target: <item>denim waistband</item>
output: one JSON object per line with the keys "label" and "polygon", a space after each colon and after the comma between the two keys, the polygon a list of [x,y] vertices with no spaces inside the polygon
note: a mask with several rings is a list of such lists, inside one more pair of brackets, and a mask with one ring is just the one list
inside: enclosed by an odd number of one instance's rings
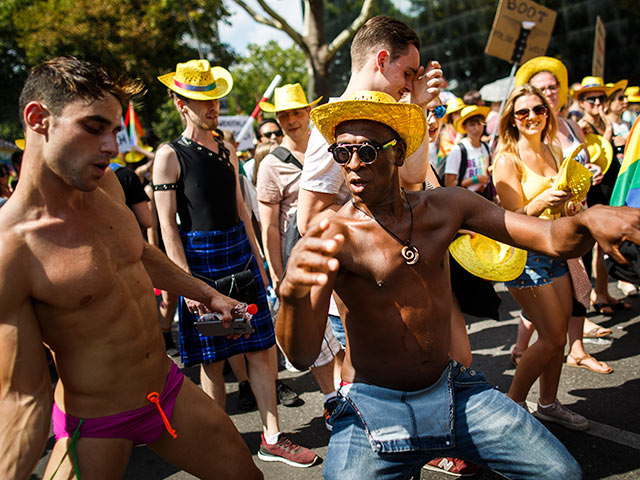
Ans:
{"label": "denim waistband", "polygon": [[384,453],[451,448],[454,444],[454,419],[453,386],[454,371],[460,367],[452,360],[445,368],[440,378],[433,385],[418,391],[406,392],[363,383],[354,383],[341,387],[338,393],[345,398],[363,423],[368,438],[374,451]]}

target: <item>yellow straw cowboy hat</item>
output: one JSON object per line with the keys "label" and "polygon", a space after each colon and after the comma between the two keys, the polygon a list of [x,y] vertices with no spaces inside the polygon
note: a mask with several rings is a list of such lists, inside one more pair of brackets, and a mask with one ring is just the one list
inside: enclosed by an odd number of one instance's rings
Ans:
{"label": "yellow straw cowboy hat", "polygon": [[548,72],[552,74],[558,83],[558,102],[557,109],[560,110],[567,100],[568,92],[568,75],[566,67],[561,61],[553,57],[539,56],[529,60],[519,67],[516,73],[515,82],[515,87],[528,83],[533,76],[540,72]]}
{"label": "yellow straw cowboy hat", "polygon": [[527,252],[492,239],[483,235],[477,234],[472,237],[468,235],[461,235],[449,245],[449,252],[461,266],[474,275],[492,281],[508,281],[517,278],[524,269],[527,257]]}
{"label": "yellow straw cowboy hat", "polygon": [[454,121],[454,129],[460,133],[465,134],[466,132],[463,125],[465,121],[469,119],[474,116],[481,116],[485,119],[490,111],[490,107],[481,106],[473,105],[463,107],[459,118]]}
{"label": "yellow straw cowboy hat", "polygon": [[[593,175],[591,171],[575,160],[575,158],[583,149],[585,145],[581,144],[575,147],[571,154],[564,159],[559,169],[553,184],[553,189],[558,190],[563,190],[569,192],[572,196],[569,201],[578,206],[586,197],[591,184],[591,179]],[[566,205],[547,209],[554,214],[560,212]]]}
{"label": "yellow straw cowboy hat", "polygon": [[630,103],[639,103],[640,101],[640,87],[638,86],[630,86],[625,89],[625,94],[627,98]]}
{"label": "yellow straw cowboy hat", "polygon": [[404,141],[407,149],[405,154],[407,157],[414,153],[422,143],[426,132],[426,120],[423,110],[417,104],[399,103],[391,96],[382,92],[364,90],[354,93],[347,101],[339,101],[319,106],[311,111],[311,118],[322,135],[330,145],[335,143],[335,129],[340,123],[353,120],[369,120],[381,123],[393,129]]}
{"label": "yellow straw cowboy hat", "polygon": [[233,80],[230,73],[224,68],[217,66],[211,67],[208,61],[200,59],[201,60],[191,60],[184,63],[177,63],[176,72],[165,74],[157,77],[159,81],[165,85],[171,90],[186,98],[204,101],[217,99],[223,97],[229,93],[233,86]]}
{"label": "yellow straw cowboy hat", "polygon": [[609,89],[609,93],[607,94],[609,97],[619,90],[620,90],[624,91],[627,87],[628,83],[628,80],[624,79],[614,83],[607,83],[606,85]]}
{"label": "yellow straw cowboy hat", "polygon": [[602,77],[588,76],[582,79],[581,85],[578,89],[571,92],[572,96],[577,97],[585,93],[593,91],[603,91],[608,98],[611,92],[610,88],[605,85]]}
{"label": "yellow straw cowboy hat", "polygon": [[610,143],[600,135],[594,134],[585,134],[585,139],[590,159],[590,163],[597,164],[602,170],[602,174],[606,173],[610,166],[613,158],[613,149]]}
{"label": "yellow straw cowboy hat", "polygon": [[25,150],[25,144],[26,146],[25,138],[19,138],[21,139],[16,139],[14,143],[15,143],[18,148],[22,150]]}
{"label": "yellow straw cowboy hat", "polygon": [[443,116],[443,120],[446,119],[449,114],[452,113],[459,111],[465,107],[464,101],[460,98],[458,97],[454,97],[447,101],[446,106],[446,113],[444,117]]}
{"label": "yellow straw cowboy hat", "polygon": [[289,84],[276,88],[274,92],[274,104],[264,101],[260,102],[260,107],[263,111],[271,113],[308,107],[316,105],[322,98],[321,96],[309,104],[307,101],[306,96],[300,84],[296,83],[297,84]]}

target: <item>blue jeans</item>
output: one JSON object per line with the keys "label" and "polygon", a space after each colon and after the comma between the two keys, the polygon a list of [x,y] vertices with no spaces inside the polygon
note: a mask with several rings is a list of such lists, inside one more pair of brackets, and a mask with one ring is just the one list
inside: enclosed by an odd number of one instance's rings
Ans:
{"label": "blue jeans", "polygon": [[344,349],[346,349],[346,334],[340,317],[339,316],[328,314],[334,335]]}
{"label": "blue jeans", "polygon": [[[339,391],[339,404],[332,417],[333,427],[323,473],[324,479],[409,479],[419,474],[421,467],[433,458],[453,457],[486,466],[508,478],[517,479],[582,479],[582,469],[567,450],[546,428],[524,409],[488,384],[480,372],[466,369],[455,362],[451,362],[437,383],[421,392],[401,392],[363,384],[354,384]],[[393,405],[386,401],[395,395],[398,399]],[[421,428],[421,423],[430,424],[427,428]]]}
{"label": "blue jeans", "polygon": [[527,258],[525,267],[521,275],[513,280],[505,282],[505,286],[511,288],[519,288],[534,287],[549,284],[556,278],[563,276],[569,272],[566,261],[531,252],[527,252]]}

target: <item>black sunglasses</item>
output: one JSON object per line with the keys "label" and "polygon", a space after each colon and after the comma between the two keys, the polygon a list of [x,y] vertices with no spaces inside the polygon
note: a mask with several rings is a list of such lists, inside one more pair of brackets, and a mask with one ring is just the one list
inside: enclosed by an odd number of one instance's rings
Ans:
{"label": "black sunglasses", "polygon": [[603,104],[607,99],[606,95],[600,95],[600,96],[584,98],[584,102],[585,101],[590,104],[593,105],[596,103],[596,99],[601,104]]}
{"label": "black sunglasses", "polygon": [[354,152],[357,151],[359,160],[366,165],[370,165],[376,160],[378,151],[397,145],[398,142],[395,138],[383,145],[375,145],[370,143],[346,144],[337,144],[335,143],[328,148],[329,152],[332,153],[334,159],[338,164],[343,165],[349,162],[352,157]]}
{"label": "black sunglasses", "polygon": [[435,115],[435,117],[439,119],[443,118],[446,114],[446,106],[442,105],[438,106],[433,109],[428,109],[427,112],[427,118],[429,114],[431,114]]}
{"label": "black sunglasses", "polygon": [[547,105],[541,104],[532,108],[532,109],[528,108],[524,108],[514,112],[514,116],[519,120],[523,120],[527,118],[532,110],[537,116],[546,116],[548,112]]}
{"label": "black sunglasses", "polygon": [[283,135],[283,134],[282,130],[273,130],[275,131],[264,132],[262,133],[262,137],[270,138],[276,136],[274,137],[279,137]]}
{"label": "black sunglasses", "polygon": [[612,100],[616,100],[621,102],[623,101],[627,98],[626,95],[622,94],[610,99]]}

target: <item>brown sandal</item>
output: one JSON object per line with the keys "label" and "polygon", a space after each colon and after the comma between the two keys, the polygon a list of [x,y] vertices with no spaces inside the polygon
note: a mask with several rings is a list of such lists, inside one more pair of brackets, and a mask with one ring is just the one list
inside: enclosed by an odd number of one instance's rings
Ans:
{"label": "brown sandal", "polygon": [[[583,368],[591,371],[595,373],[604,374],[609,374],[613,372],[612,368],[603,362],[599,361],[590,355],[586,353],[583,357],[577,358],[569,354],[567,357],[566,365],[570,367]],[[595,369],[583,362],[589,359],[594,360],[597,364],[601,366],[606,365],[607,369],[603,371]]]}

